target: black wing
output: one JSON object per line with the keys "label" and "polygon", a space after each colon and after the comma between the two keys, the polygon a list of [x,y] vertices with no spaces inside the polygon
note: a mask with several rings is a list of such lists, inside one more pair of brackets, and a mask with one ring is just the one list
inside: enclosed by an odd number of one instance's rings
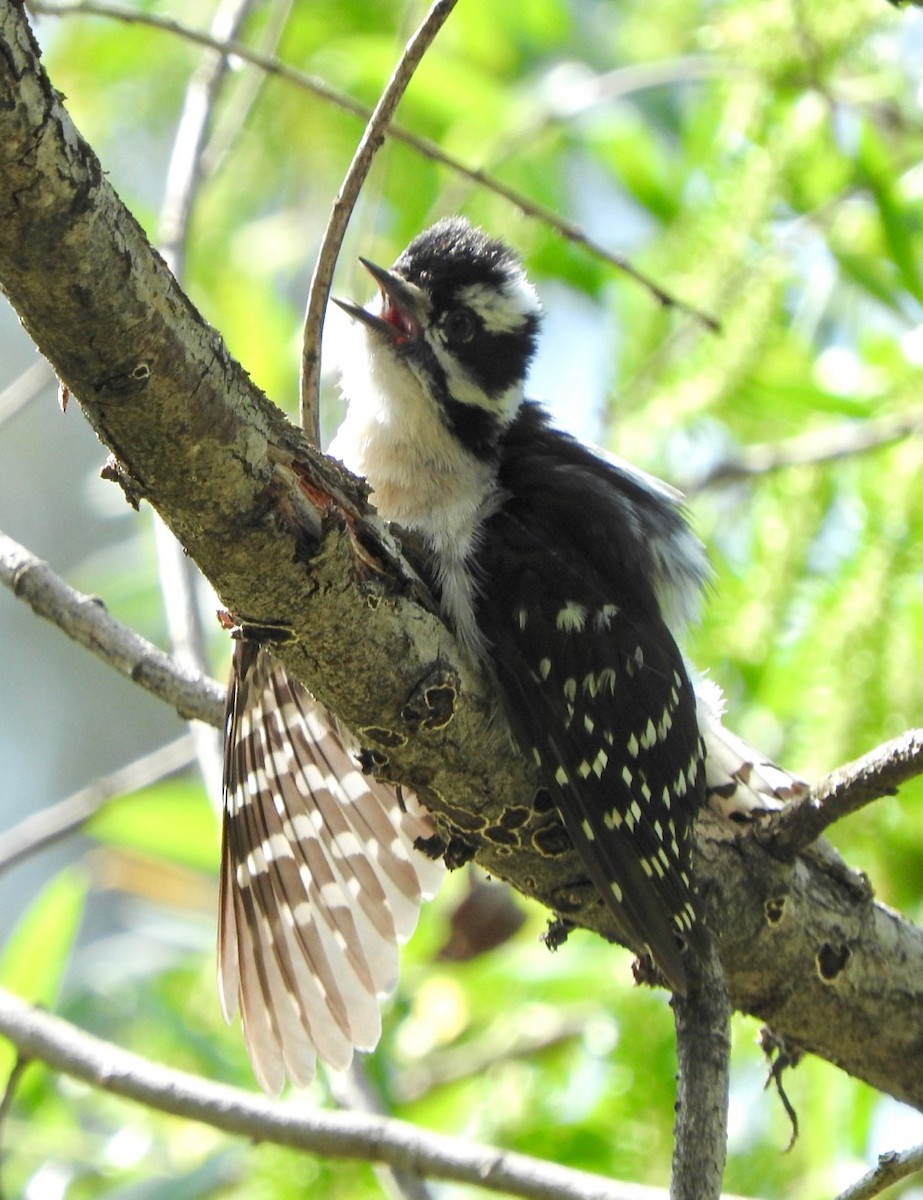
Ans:
{"label": "black wing", "polygon": [[[502,473],[507,499],[485,525],[477,562],[480,589],[478,623],[491,645],[493,665],[512,730],[525,752],[536,761],[571,838],[599,892],[616,917],[628,943],[638,951],[647,948],[673,988],[685,992],[686,974],[677,935],[688,944],[697,940],[694,887],[688,870],[691,823],[704,799],[704,769],[694,693],[680,652],[663,619],[625,508],[618,501],[619,477],[577,443],[567,442],[568,461],[562,464],[553,434],[545,444],[533,438],[508,453]],[[584,470],[577,454],[589,460]]]}

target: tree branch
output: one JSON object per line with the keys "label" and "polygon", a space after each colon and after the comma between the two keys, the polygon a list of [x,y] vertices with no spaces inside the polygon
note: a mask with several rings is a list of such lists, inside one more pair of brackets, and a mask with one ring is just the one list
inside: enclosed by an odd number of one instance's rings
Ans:
{"label": "tree branch", "polygon": [[918,411],[909,414],[889,415],[874,419],[844,423],[773,443],[753,444],[741,448],[699,477],[685,481],[683,490],[689,495],[714,487],[783,470],[835,461],[867,453],[917,434],[923,426],[923,414]]}
{"label": "tree branch", "polygon": [[[159,249],[177,279],[183,278],[189,227],[202,180],[201,160],[214,111],[227,75],[229,63],[226,55],[206,50],[187,84],[169,161],[165,190],[158,221]],[[207,660],[203,610],[208,603],[200,575],[170,531],[155,517],[154,529],[160,587],[173,655],[191,670],[204,670]],[[216,811],[221,808],[223,741],[212,729],[199,725],[194,728],[198,764],[208,797]],[[221,0],[212,16],[211,33],[221,39],[236,38],[255,0]]]}
{"label": "tree branch", "polygon": [[41,616],[61,628],[69,637],[90,650],[115,670],[164,700],[183,718],[202,721],[219,728],[223,725],[224,691],[216,682],[197,672],[183,668],[167,654],[109,614],[100,598],[78,592],[52,571],[50,566],[0,531],[0,581]]}
{"label": "tree branch", "polygon": [[687,996],[673,995],[673,1005],[677,1039],[678,1077],[673,1155],[670,1191],[671,1200],[719,1200],[726,1157],[729,1078],[731,1008],[724,973],[713,937],[709,935],[703,960],[696,964],[696,977]]}
{"label": "tree branch", "polygon": [[380,1162],[416,1175],[455,1181],[530,1200],[666,1200],[661,1189],[607,1180],[587,1173],[424,1130],[395,1119],[357,1113],[297,1110],[231,1087],[215,1084],[146,1060],[81,1031],[61,1019],[39,1010],[0,988],[0,1031],[27,1058],[41,1060],[53,1069],[164,1113],[202,1122],[228,1133],[332,1158]]}
{"label": "tree branch", "polygon": [[335,266],[350,217],[376,153],[381,146],[392,117],[418,65],[455,6],[457,0],[435,0],[421,24],[407,44],[370,117],[346,175],[332,206],[311,280],[304,322],[300,399],[300,422],[314,445],[320,444],[319,407],[319,382],[321,358],[321,332]]}
{"label": "tree branch", "polygon": [[923,1145],[901,1152],[891,1152],[880,1155],[877,1166],[837,1196],[835,1200],[872,1200],[897,1182],[923,1170]]}
{"label": "tree branch", "polygon": [[393,1075],[389,1083],[389,1092],[401,1103],[416,1103],[432,1091],[456,1082],[482,1076],[500,1064],[518,1060],[528,1062],[549,1049],[583,1038],[593,1006],[570,1005],[544,1018],[539,1029],[522,1028],[518,1023],[504,1023],[501,1028],[491,1027],[479,1038],[443,1048],[437,1048]]}
{"label": "tree branch", "polygon": [[[491,736],[490,706],[481,681],[468,672],[447,632],[426,605],[382,524],[368,510],[362,485],[317,453],[255,387],[183,295],[77,133],[42,70],[21,7],[0,6],[0,280],[27,328],[102,438],[121,459],[126,485],[155,504],[231,609],[254,623],[287,625],[296,640],[273,651],[365,744],[389,756],[391,774],[407,783],[434,812],[443,834],[471,850],[486,869],[573,922],[611,938],[617,932],[572,851],[547,852],[548,816],[531,808],[537,781],[530,767]],[[752,837],[705,816],[700,820],[697,871],[735,1006],[768,1022],[778,1034],[899,1098],[923,1108],[918,1024],[907,1018],[907,998],[923,992],[923,933],[816,859],[779,862]]]}
{"label": "tree branch", "polygon": [[900,785],[923,773],[923,729],[912,729],[854,761],[839,768],[812,786],[806,795],[761,821],[757,831],[758,839],[770,852],[789,859],[819,838],[830,825],[882,797],[895,794]]}
{"label": "tree branch", "polygon": [[173,741],[115,771],[53,805],[32,814],[0,835],[0,873],[27,857],[74,833],[109,801],[148,786],[186,767],[195,760],[195,739],[187,733]]}
{"label": "tree branch", "polygon": [[[347,1071],[329,1073],[327,1083],[334,1101],[341,1109],[380,1116],[388,1115],[382,1105],[381,1097],[368,1075],[363,1058],[355,1056]],[[407,1171],[379,1165],[374,1170],[384,1193],[391,1200],[433,1200],[433,1196],[424,1179]]]}
{"label": "tree branch", "polygon": [[[209,134],[208,142],[202,154],[201,169],[203,180],[209,179],[218,173],[234,145],[243,133],[270,76],[262,71],[245,73],[226,100],[219,120]],[[274,53],[284,35],[295,0],[271,0],[271,4],[261,3],[264,25],[255,36],[260,46],[256,51],[275,61]]]}
{"label": "tree branch", "polygon": [[23,408],[27,406],[53,379],[46,361],[39,359],[24,370],[9,384],[0,391],[0,426],[13,417]]}
{"label": "tree branch", "polygon": [[[196,69],[186,88],[180,117],[171,152],[164,197],[159,218],[159,242],[160,250],[174,274],[180,279],[183,275],[189,225],[201,181],[201,160],[214,109],[228,70],[228,55],[218,52],[209,52]],[[210,34],[218,42],[228,42],[236,39],[245,20],[253,6],[253,0],[223,0],[213,15]]]}

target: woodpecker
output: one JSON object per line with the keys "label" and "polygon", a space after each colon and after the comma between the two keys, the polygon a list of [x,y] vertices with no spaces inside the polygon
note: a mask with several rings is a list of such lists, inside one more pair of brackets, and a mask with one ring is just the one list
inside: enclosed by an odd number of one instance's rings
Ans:
{"label": "woodpecker", "polygon": [[[388,270],[361,258],[379,293],[370,307],[336,301],[353,320],[358,343],[341,377],[347,412],[329,452],[367,480],[380,516],[414,532],[427,551],[428,584],[464,655],[490,684],[511,751],[532,760],[584,867],[630,948],[650,955],[670,988],[684,994],[688,985],[686,956],[698,952],[702,935],[689,849],[694,817],[707,800],[727,816],[778,806],[804,786],[724,729],[718,688],[695,677],[679,646],[709,573],[703,547],[688,525],[679,493],[647,474],[556,429],[543,409],[524,395],[542,318],[538,296],[511,249],[458,217],[442,220],[416,238]],[[378,1039],[378,995],[394,983],[396,941],[413,926],[420,899],[435,887],[439,870],[412,847],[429,828],[424,810],[358,770],[343,748],[343,731],[266,653],[243,648],[229,689],[219,962],[223,1006],[229,1019],[239,1003],[256,1076],[272,1092],[287,1075],[303,1083],[313,1074],[315,1054],[336,1067]]]}

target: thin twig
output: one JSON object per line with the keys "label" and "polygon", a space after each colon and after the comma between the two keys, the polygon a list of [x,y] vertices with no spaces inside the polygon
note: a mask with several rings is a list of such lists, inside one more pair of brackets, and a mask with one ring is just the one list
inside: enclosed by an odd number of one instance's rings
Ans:
{"label": "thin twig", "polygon": [[[328,1076],[328,1084],[331,1095],[339,1107],[348,1111],[380,1115],[386,1115],[381,1099],[365,1068],[364,1060],[356,1055],[348,1071],[341,1073],[331,1072]],[[383,1190],[392,1200],[432,1200],[432,1193],[421,1176],[399,1169],[379,1165],[374,1169]]]}
{"label": "thin twig", "polygon": [[9,420],[34,399],[55,378],[46,359],[39,358],[9,383],[0,393],[0,425]]}
{"label": "thin twig", "polygon": [[110,801],[149,786],[186,767],[196,759],[195,740],[189,732],[173,741],[115,771],[49,807],[30,815],[0,835],[0,873],[27,857],[74,833]]}
{"label": "thin twig", "polygon": [[[679,299],[632,265],[627,258],[609,250],[587,235],[578,225],[563,218],[519,191],[502,183],[483,170],[471,167],[443,151],[434,142],[392,124],[388,129],[387,136],[408,146],[421,155],[507,201],[525,216],[541,222],[561,236],[639,283],[661,306],[686,314],[711,331],[717,331],[721,325],[715,317]],[[81,0],[77,3],[56,3],[52,0],[31,0],[29,6],[34,12],[51,16],[92,15],[146,25],[239,58],[273,75],[308,91],[355,116],[367,121],[371,115],[371,109],[332,88],[322,80],[291,68],[274,57],[261,54],[237,42],[221,42],[204,32],[192,29],[170,18],[93,0]]]}
{"label": "thin twig", "polygon": [[[19,1053],[10,1072],[0,1104],[0,1168],[7,1158],[2,1149],[5,1138],[7,1120],[11,1112],[17,1088],[29,1063],[29,1059]],[[0,1200],[6,1200],[6,1191],[0,1176]]]}
{"label": "thin twig", "polygon": [[79,592],[54,573],[48,565],[6,535],[0,533],[0,581],[41,616],[50,621],[117,671],[167,702],[185,719],[199,720],[218,727],[223,726],[224,690],[216,682],[198,672],[183,667],[154,645],[108,614],[101,600]]}
{"label": "thin twig", "polygon": [[731,1007],[724,973],[714,940],[706,934],[706,950],[696,965],[688,996],[673,995],[673,1004],[676,1030],[678,1067],[676,1113],[670,1192],[670,1200],[719,1200],[726,1156],[729,1073]]}
{"label": "thin twig", "polygon": [[[647,89],[688,84],[714,78],[725,79],[747,68],[715,55],[676,56],[660,61],[627,64],[602,73],[568,80],[565,88],[556,88],[528,113],[518,128],[514,128],[499,150],[500,161],[519,153],[534,143],[550,126],[572,122],[599,106],[609,106],[619,100]],[[496,162],[498,154],[497,147],[492,147],[491,154]]]}
{"label": "thin twig", "polygon": [[889,742],[877,747],[862,757],[837,769],[813,785],[804,797],[794,801],[778,812],[767,816],[755,827],[760,843],[778,857],[789,858],[812,843],[834,822],[883,797],[894,794],[900,785],[923,773],[923,729],[912,729]]}
{"label": "thin twig", "polygon": [[[257,103],[268,80],[265,71],[241,72],[242,78],[226,100],[221,113],[216,120],[200,159],[200,172],[203,180],[210,178],[218,173],[237,139],[245,127],[250,115]],[[260,37],[258,52],[269,56],[273,55],[286,29],[294,0],[276,0],[271,6]]]}
{"label": "thin twig", "polygon": [[877,419],[849,423],[822,430],[815,430],[800,436],[774,443],[750,445],[718,463],[697,479],[684,483],[683,490],[689,495],[717,485],[722,485],[791,468],[814,465],[864,454],[899,441],[918,433],[923,429],[923,413],[916,411],[908,414],[887,416]]}
{"label": "thin twig", "polygon": [[666,1200],[661,1189],[614,1181],[517,1154],[418,1129],[395,1119],[357,1113],[330,1112],[288,1107],[231,1087],[215,1084],[137,1056],[81,1031],[62,1019],[36,1009],[4,989],[0,989],[0,1031],[28,1058],[41,1060],[53,1069],[153,1109],[201,1123],[252,1140],[285,1146],[328,1158],[383,1162],[418,1175],[455,1181],[530,1200]]}
{"label": "thin twig", "polygon": [[835,1200],[872,1200],[897,1182],[923,1170],[923,1144],[905,1151],[899,1152],[888,1152],[879,1156],[877,1166],[837,1196]]}
{"label": "thin twig", "polygon": [[[159,224],[159,248],[178,281],[183,279],[189,228],[202,181],[201,160],[213,116],[229,68],[226,54],[206,49],[186,88],[169,162]],[[207,660],[201,598],[203,583],[200,573],[159,515],[155,513],[154,523],[158,573],[173,657],[191,669],[204,671]],[[222,743],[212,728],[200,725],[193,730],[198,764],[208,797],[215,808],[220,808],[222,789]],[[235,40],[255,0],[221,0],[212,18],[210,34],[220,41]]]}
{"label": "thin twig", "polygon": [[322,325],[336,262],[349,219],[374,158],[384,141],[385,133],[418,65],[453,10],[458,0],[435,0],[421,24],[408,42],[370,117],[339,192],[335,198],[312,276],[304,321],[300,401],[300,418],[302,426],[315,444],[319,444],[319,384]]}
{"label": "thin twig", "polygon": [[[334,271],[348,223],[375,156],[384,141],[384,134],[419,62],[455,6],[456,0],[437,0],[416,32],[407,44],[369,120],[346,175],[332,206],[312,275],[304,320],[300,404],[301,424],[315,447],[320,443],[319,383],[323,321]],[[349,1111],[382,1114],[380,1099],[375,1093],[360,1061],[354,1060],[351,1071],[340,1077],[330,1077],[331,1092],[338,1104]],[[395,1200],[430,1200],[431,1194],[422,1178],[404,1169],[378,1164],[376,1172],[384,1190]]]}
{"label": "thin twig", "polygon": [[[200,594],[209,587],[174,535],[155,510],[154,527],[159,583],[170,642],[172,661],[190,671],[199,673],[204,677],[207,658],[202,609],[206,603]],[[222,741],[219,733],[209,723],[194,725],[192,734],[196,742],[196,758],[207,797],[215,810],[220,809],[222,790]]]}
{"label": "thin twig", "polygon": [[517,1060],[532,1062],[545,1051],[584,1036],[590,1018],[588,1012],[575,1007],[556,1014],[549,1027],[536,1031],[521,1028],[501,1029],[478,1040],[429,1054],[412,1067],[406,1068],[392,1079],[389,1090],[403,1103],[415,1103],[438,1088],[463,1080],[482,1076],[500,1064]]}
{"label": "thin twig", "polygon": [[[189,226],[201,183],[201,160],[213,113],[228,70],[228,55],[216,50],[205,55],[188,83],[171,152],[159,224],[159,249],[178,280],[182,279]],[[235,40],[255,0],[223,0],[215,11],[209,33],[217,42],[226,43]]]}

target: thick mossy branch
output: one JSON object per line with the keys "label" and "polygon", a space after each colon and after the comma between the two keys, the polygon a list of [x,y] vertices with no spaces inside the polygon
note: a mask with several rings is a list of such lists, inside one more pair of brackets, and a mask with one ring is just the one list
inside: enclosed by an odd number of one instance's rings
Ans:
{"label": "thick mossy branch", "polygon": [[[488,702],[478,680],[471,676],[384,529],[368,512],[362,486],[317,453],[256,388],[187,299],[112,189],[90,148],[80,139],[43,71],[21,6],[4,5],[0,15],[0,282],[33,338],[120,464],[128,491],[153,503],[240,620],[290,627],[296,639],[277,650],[286,664],[437,811],[457,859],[472,851],[490,871],[574,922],[611,937],[615,930],[549,815],[532,808],[537,783],[526,766],[490,728]],[[923,1010],[923,933],[878,905],[834,863],[816,855],[785,864],[735,829],[702,820],[699,871],[734,1006],[764,1018],[778,1034],[894,1095],[923,1107],[923,1029],[907,1017]],[[609,969],[600,944],[601,970]]]}

